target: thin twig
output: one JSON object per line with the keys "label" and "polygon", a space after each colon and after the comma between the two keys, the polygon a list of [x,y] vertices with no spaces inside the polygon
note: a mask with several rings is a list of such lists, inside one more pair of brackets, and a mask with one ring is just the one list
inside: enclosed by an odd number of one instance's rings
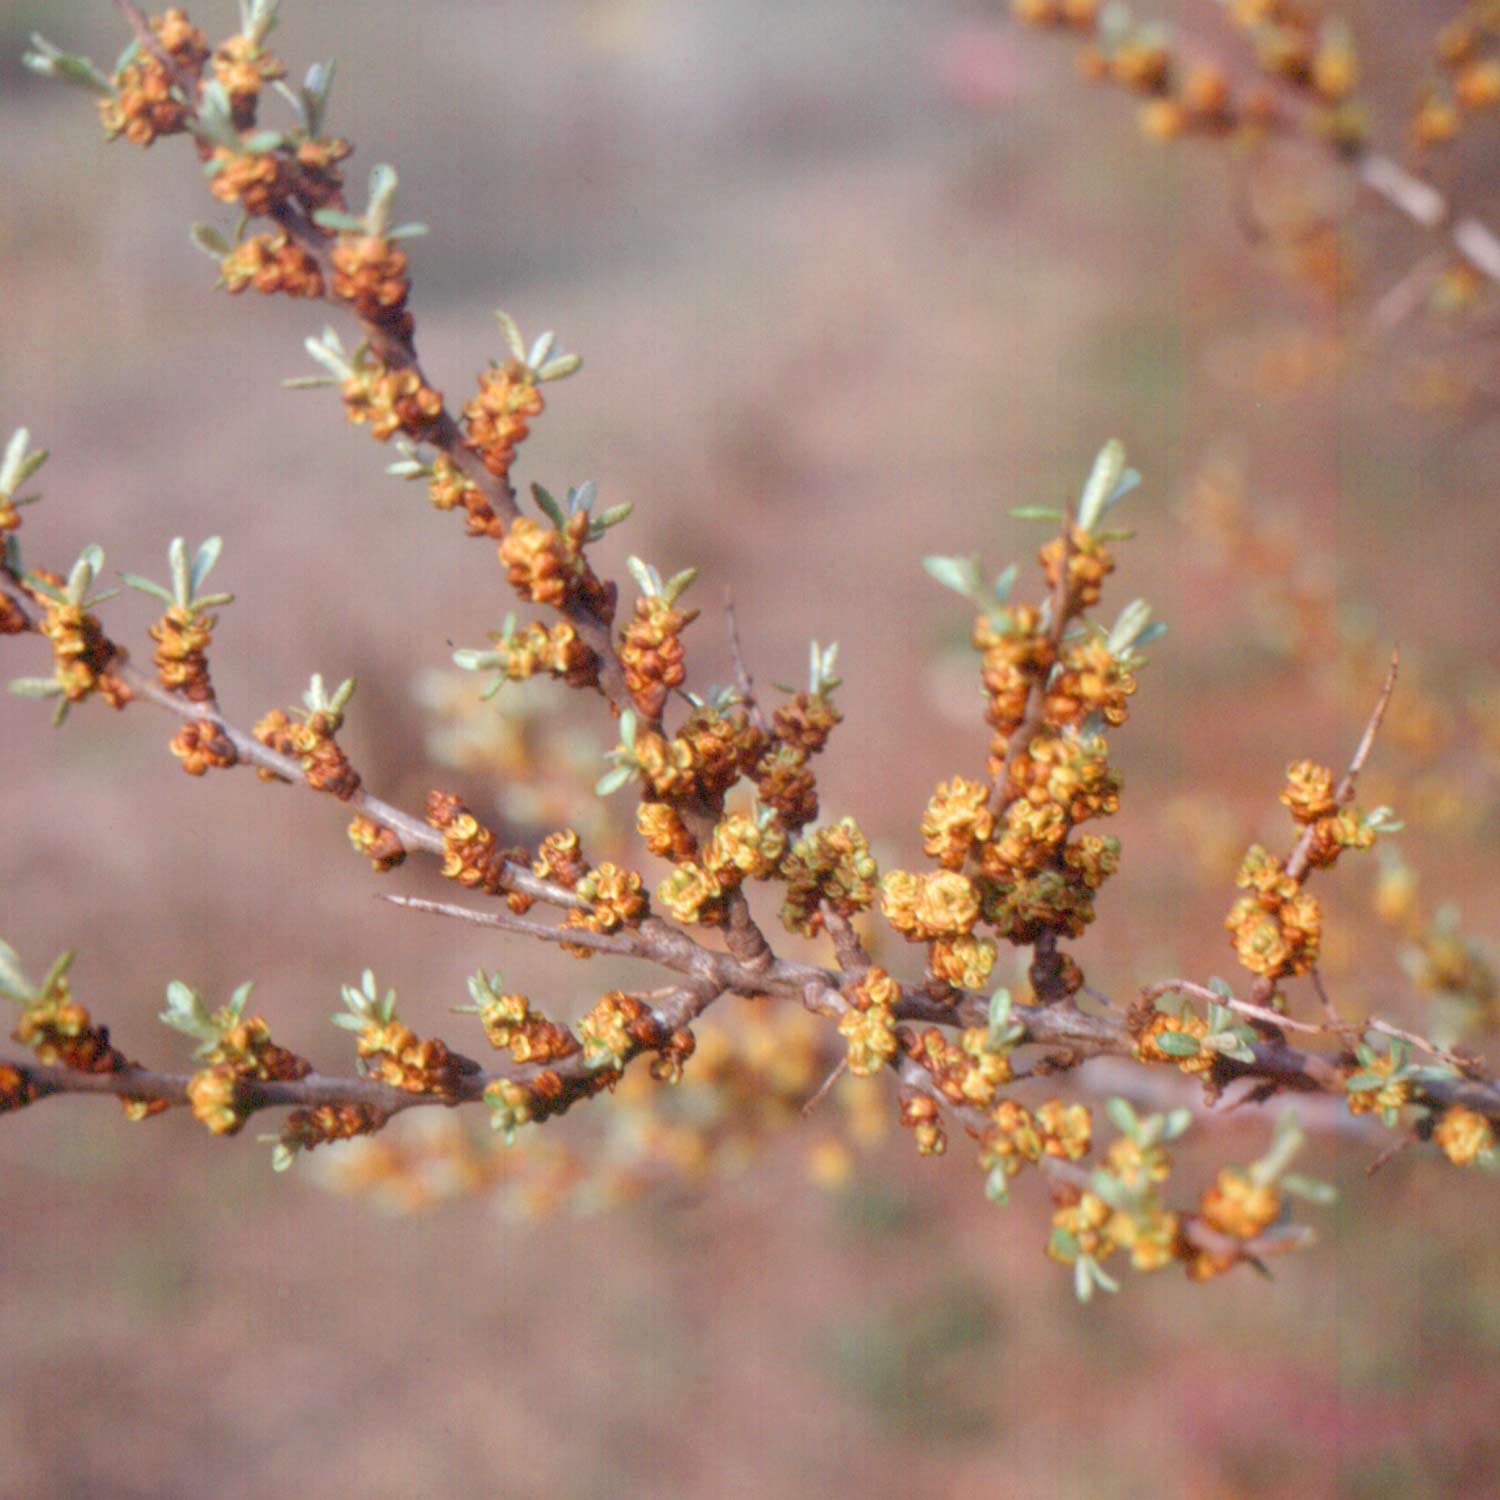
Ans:
{"label": "thin twig", "polygon": [[770,733],[769,724],[755,693],[753,678],[749,670],[742,647],[732,589],[726,585],[725,594],[725,615],[727,636],[741,699],[757,728],[763,733]]}

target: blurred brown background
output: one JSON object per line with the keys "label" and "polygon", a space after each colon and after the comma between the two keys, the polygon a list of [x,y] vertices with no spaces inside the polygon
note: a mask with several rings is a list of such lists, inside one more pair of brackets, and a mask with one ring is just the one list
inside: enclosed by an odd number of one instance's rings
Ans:
{"label": "blurred brown background", "polygon": [[[691,643],[700,683],[730,675],[717,603],[728,585],[760,680],[800,681],[808,636],[843,642],[845,723],[821,771],[825,812],[857,814],[887,860],[915,857],[917,816],[934,780],[978,767],[984,739],[960,646],[967,618],[920,570],[925,552],[1026,558],[1039,538],[1008,511],[1074,489],[1101,440],[1118,433],[1145,477],[1113,604],[1146,594],[1170,623],[1115,748],[1126,775],[1125,865],[1078,957],[1111,994],[1169,972],[1227,972],[1228,878],[1209,880],[1191,851],[1212,833],[1283,838],[1274,797],[1287,759],[1345,757],[1376,686],[1274,648],[1242,583],[1193,540],[1180,509],[1206,462],[1225,454],[1377,656],[1399,641],[1437,702],[1456,701],[1496,660],[1496,427],[1482,403],[1449,401],[1422,328],[1372,346],[1362,319],[1424,247],[1413,230],[1348,203],[1339,175],[1294,152],[1249,186],[1270,225],[1350,208],[1347,286],[1288,279],[1285,243],[1247,243],[1221,152],[1143,146],[1126,102],[1078,84],[1063,43],[997,26],[988,7],[875,0],[555,0],[551,3],[289,3],[276,46],[293,67],[337,56],[332,125],[356,143],[351,182],[382,159],[400,166],[399,214],[434,226],[412,249],[425,363],[455,404],[499,343],[494,305],[585,354],[584,375],[553,390],[516,471],[558,489],[590,477],[638,513],[602,554],[704,569]],[[1246,1273],[1194,1290],[1168,1272],[1083,1310],[1041,1250],[1047,1211],[1032,1181],[1005,1212],[984,1204],[965,1141],[934,1164],[893,1136],[839,1195],[809,1187],[795,1141],[707,1192],[592,1219],[513,1224],[484,1200],[408,1217],[318,1187],[315,1161],[275,1178],[252,1136],[216,1143],[184,1115],[130,1127],[102,1101],[51,1101],[0,1128],[0,1281],[8,1372],[0,1396],[0,1496],[551,1495],[1452,1496],[1499,1485],[1500,1295],[1490,1182],[1403,1157],[1366,1182],[1376,1143],[1320,1134],[1309,1166],[1345,1189],[1317,1250],[1264,1283]],[[505,614],[492,554],[381,472],[392,454],[342,424],[334,396],[281,391],[328,310],[218,295],[185,226],[215,213],[184,144],[103,147],[86,98],[24,75],[16,60],[32,28],[107,63],[122,35],[104,0],[1,5],[0,419],[54,450],[22,532],[29,563],[61,566],[95,540],[115,567],[160,576],[169,537],[225,536],[215,682],[239,722],[298,697],[310,671],[361,679],[345,740],[369,784],[406,807],[446,784],[493,808],[483,783],[431,766],[411,683]],[[334,1069],[348,1053],[325,1017],[362,966],[399,988],[412,1021],[472,1047],[445,1011],[481,962],[565,1013],[640,972],[577,966],[376,905],[331,805],[239,775],[187,782],[166,753],[162,715],[87,707],[55,734],[36,704],[0,699],[5,859],[0,930],[35,972],[76,943],[75,988],[132,1056],[186,1059],[154,1017],[171,976],[220,997],[247,976],[280,1038]],[[1407,858],[1483,932],[1496,885],[1495,817],[1480,811],[1406,834]],[[1411,1015],[1393,938],[1364,923],[1371,872],[1351,868],[1319,888],[1346,941],[1346,1006]],[[1355,15],[1375,103],[1397,145],[1422,18],[1373,0]],[[1186,1154],[1183,1182],[1263,1148],[1265,1124],[1236,1115]],[[1478,204],[1498,198],[1492,137],[1465,148],[1454,170]],[[110,628],[146,657],[144,600],[110,606]],[[1495,771],[1479,762],[1454,787],[1488,809]],[[6,675],[40,670],[34,643],[9,643]],[[232,6],[193,11],[212,35],[232,29]],[[428,871],[390,880],[432,894]]]}

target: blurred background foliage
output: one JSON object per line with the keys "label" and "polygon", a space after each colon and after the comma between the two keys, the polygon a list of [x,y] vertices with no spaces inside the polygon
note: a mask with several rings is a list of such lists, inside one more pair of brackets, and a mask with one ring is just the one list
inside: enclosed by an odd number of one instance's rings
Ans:
{"label": "blurred background foliage", "polygon": [[[689,657],[700,682],[731,675],[715,602],[727,585],[760,680],[797,680],[808,636],[842,641],[844,723],[821,770],[825,815],[857,814],[886,859],[911,856],[931,784],[978,762],[984,742],[962,614],[921,572],[925,552],[1026,559],[1041,539],[1008,510],[1070,492],[1104,435],[1120,434],[1145,478],[1118,598],[1144,593],[1169,623],[1115,749],[1126,775],[1123,867],[1079,956],[1093,984],[1117,996],[1166,973],[1229,970],[1221,922],[1244,843],[1281,832],[1280,773],[1294,755],[1342,761],[1396,643],[1409,667],[1366,791],[1406,815],[1413,907],[1355,867],[1326,882],[1331,983],[1346,1010],[1419,1018],[1432,914],[1483,941],[1496,895],[1500,620],[1493,607],[1500,519],[1481,488],[1500,456],[1482,306],[1461,328],[1439,311],[1376,338],[1370,310],[1425,248],[1415,230],[1359,203],[1323,154],[1285,147],[1251,167],[1209,147],[1143,144],[1126,101],[1087,89],[1053,41],[1010,29],[991,6],[866,0],[552,0],[289,3],[276,45],[294,66],[337,56],[333,124],[357,144],[353,180],[378,159],[400,166],[402,212],[435,228],[411,249],[424,360],[451,399],[498,348],[493,305],[585,354],[585,374],[552,393],[517,470],[556,489],[590,478],[637,514],[601,551],[704,569]],[[409,1116],[383,1138],[419,1165],[320,1154],[355,1195],[322,1192],[323,1159],[273,1179],[262,1147],[213,1142],[184,1115],[132,1128],[105,1106],[73,1099],[28,1112],[1,1130],[9,1380],[0,1396],[0,1496],[253,1496],[294,1486],[368,1495],[940,1495],[1417,1497],[1484,1493],[1499,1465],[1500,1303],[1488,1185],[1407,1152],[1367,1182],[1370,1137],[1319,1133],[1306,1165],[1345,1190],[1318,1249],[1263,1284],[1245,1273],[1196,1289],[1164,1275],[1080,1310],[1042,1249],[1046,1207],[1027,1190],[1004,1212],[985,1204],[965,1148],[920,1164],[896,1133],[845,1163],[819,1114],[758,1160],[591,1220],[544,1214],[546,1194],[462,1195],[472,1148]],[[104,0],[0,5],[0,107],[9,189],[0,205],[0,415],[52,449],[44,506],[26,515],[28,561],[62,563],[97,539],[114,567],[154,575],[171,535],[226,537],[215,681],[239,722],[296,699],[311,670],[361,680],[344,739],[368,783],[404,806],[449,785],[526,837],[558,820],[597,773],[601,718],[518,693],[480,722],[439,671],[508,609],[491,555],[381,472],[388,455],[345,430],[332,397],[281,391],[323,310],[215,295],[185,227],[213,207],[181,142],[140,154],[100,144],[88,103],[19,69],[29,31],[108,60],[121,30]],[[566,1013],[624,976],[379,907],[329,807],[245,776],[182,780],[158,715],[83,713],[56,735],[35,705],[6,699],[4,934],[36,968],[77,942],[76,990],[133,1056],[174,1056],[155,1014],[169,976],[221,995],[249,976],[278,1037],[331,1069],[349,1061],[327,1021],[340,984],[370,964],[416,1021],[472,1047],[445,1012],[480,963]],[[1398,152],[1433,18],[1390,0],[1365,0],[1354,22],[1377,131]],[[1479,130],[1442,169],[1476,210],[1500,205],[1494,136]],[[1248,1111],[1197,1130],[1202,1164],[1259,1154],[1268,1128]],[[145,601],[119,600],[107,618],[126,641],[149,620]],[[234,25],[223,2],[192,13],[211,33]]]}

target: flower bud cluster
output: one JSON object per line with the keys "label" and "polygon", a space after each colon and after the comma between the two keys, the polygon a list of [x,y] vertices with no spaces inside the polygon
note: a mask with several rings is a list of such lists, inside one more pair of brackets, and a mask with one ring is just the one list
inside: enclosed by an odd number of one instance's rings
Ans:
{"label": "flower bud cluster", "polygon": [[1486,1117],[1464,1106],[1453,1105],[1443,1111],[1433,1129],[1431,1138],[1442,1150],[1449,1161],[1456,1165],[1467,1166],[1479,1159],[1489,1161],[1493,1159],[1496,1138],[1493,1125]]}
{"label": "flower bud cluster", "polygon": [[469,536],[485,537],[498,542],[505,536],[506,526],[498,517],[481,489],[463,474],[446,454],[440,452],[433,457],[428,484],[429,499],[434,507],[444,511],[460,508],[464,511],[466,531]]}
{"label": "flower bud cluster", "polygon": [[23,1108],[40,1097],[42,1092],[38,1084],[26,1073],[10,1064],[0,1063],[0,1115]]}
{"label": "flower bud cluster", "polygon": [[639,1051],[656,1048],[666,1039],[663,1030],[647,1003],[618,990],[609,990],[602,995],[591,1010],[574,1025],[582,1049],[584,1065],[592,1070],[607,1070],[618,1073]]}
{"label": "flower bud cluster", "polygon": [[125,659],[125,653],[106,637],[97,616],[60,593],[66,581],[58,574],[38,569],[34,576],[52,590],[28,590],[43,611],[36,629],[51,643],[54,678],[67,704],[77,703],[97,692],[111,707],[122,708],[134,696],[126,682],[110,669]]}
{"label": "flower bud cluster", "polygon": [[877,1073],[898,1053],[899,1041],[894,1018],[894,1007],[900,996],[900,986],[885,970],[873,965],[845,989],[849,1005],[840,1018],[837,1031],[846,1039],[848,1070],[857,1077],[868,1077]]}
{"label": "flower bud cluster", "polygon": [[251,34],[237,34],[227,38],[214,49],[210,65],[215,78],[224,90],[229,102],[231,118],[236,128],[245,130],[255,123],[259,96],[264,85],[285,78],[285,66]]}
{"label": "flower bud cluster", "polygon": [[171,738],[168,746],[186,774],[201,778],[211,768],[227,769],[238,763],[238,753],[233,743],[216,723],[208,718],[187,722]]}
{"label": "flower bud cluster", "polygon": [[[272,709],[252,729],[253,737],[268,748],[300,761],[304,778],[311,787],[347,801],[360,790],[361,779],[334,737],[342,721],[340,715],[313,710],[300,718],[293,718],[281,709]],[[277,780],[275,772],[259,767],[257,775],[266,780]]]}
{"label": "flower bud cluster", "polygon": [[366,326],[379,328],[398,340],[410,337],[414,323],[407,306],[410,284],[405,253],[389,239],[371,234],[351,234],[342,236],[329,252],[331,267],[330,289],[336,298],[350,303],[357,316]]}
{"label": "flower bud cluster", "polygon": [[287,1166],[296,1153],[315,1149],[319,1145],[376,1133],[386,1122],[389,1116],[377,1106],[361,1103],[340,1103],[295,1110],[288,1115],[278,1138],[278,1148],[273,1160],[278,1169]]}
{"label": "flower bud cluster", "polygon": [[520,359],[512,357],[499,364],[495,364],[478,376],[478,392],[463,408],[465,445],[477,452],[488,470],[499,478],[507,476],[514,460],[515,448],[529,433],[528,419],[542,414],[544,403],[536,373]]}
{"label": "flower bud cluster", "polygon": [[443,401],[440,393],[424,384],[418,371],[411,367],[390,369],[366,348],[360,348],[350,363],[350,371],[339,384],[347,418],[356,425],[369,424],[371,435],[382,442],[399,431],[419,440],[429,431],[442,412]]}
{"label": "flower bud cluster", "polygon": [[282,229],[253,234],[241,240],[221,259],[221,279],[226,292],[237,295],[249,287],[263,294],[281,293],[292,297],[320,298],[324,290],[323,276],[316,259]]}
{"label": "flower bud cluster", "polygon": [[632,701],[639,712],[650,721],[659,721],[670,692],[685,681],[685,653],[680,633],[699,615],[696,609],[680,610],[662,595],[641,595],[636,601],[632,620],[621,633],[618,654]]}
{"label": "flower bud cluster", "polygon": [[152,656],[162,685],[194,702],[208,702],[213,696],[206,655],[218,617],[204,610],[173,604],[148,629],[148,634],[156,643]]}
{"label": "flower bud cluster", "polygon": [[354,849],[369,859],[374,870],[383,873],[398,866],[405,860],[407,851],[395,831],[363,814],[357,814],[348,825],[348,836]]}
{"label": "flower bud cluster", "polygon": [[[134,145],[148,146],[159,137],[180,133],[187,127],[188,105],[175,94],[173,77],[158,57],[140,48],[112,78],[113,93],[99,99],[99,114],[108,140],[122,136]],[[157,42],[179,71],[195,81],[209,55],[204,33],[191,25],[185,13],[175,6],[150,21],[150,28]]]}
{"label": "flower bud cluster", "polygon": [[516,1063],[548,1063],[579,1052],[579,1042],[566,1027],[557,1025],[532,1009],[525,994],[499,992],[497,980],[487,982],[482,975],[470,981],[470,991],[477,1003],[475,1008],[490,1044],[498,1050],[508,1050]]}
{"label": "flower bud cluster", "polygon": [[525,515],[515,517],[498,546],[499,560],[506,569],[507,579],[523,600],[563,609],[577,603],[606,619],[612,607],[611,595],[592,572],[583,553],[591,522],[588,510],[581,509],[571,514],[562,528],[547,524]]}
{"label": "flower bud cluster", "polygon": [[425,808],[425,820],[443,836],[444,854],[441,872],[445,877],[490,894],[497,894],[506,884],[506,854],[496,846],[493,832],[481,825],[457,795],[436,791],[429,792]]}
{"label": "flower bud cluster", "polygon": [[356,1035],[356,1051],[363,1071],[398,1089],[408,1092],[456,1097],[460,1067],[459,1062],[440,1039],[418,1037],[412,1030],[393,1017],[385,1020],[370,1018]]}
{"label": "flower bud cluster", "polygon": [[869,908],[879,892],[879,871],[866,839],[855,820],[847,816],[835,824],[811,830],[795,841],[781,863],[780,874],[786,882],[786,892],[779,918],[788,930],[811,938],[824,929],[824,905],[846,919]]}
{"label": "flower bud cluster", "polygon": [[899,1097],[898,1116],[900,1123],[911,1131],[919,1156],[937,1156],[946,1153],[947,1137],[937,1102],[927,1095],[911,1090],[903,1090]]}

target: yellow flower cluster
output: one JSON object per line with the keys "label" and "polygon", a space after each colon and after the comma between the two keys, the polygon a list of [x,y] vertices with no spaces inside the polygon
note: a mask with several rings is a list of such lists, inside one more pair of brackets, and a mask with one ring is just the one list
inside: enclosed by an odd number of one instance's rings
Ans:
{"label": "yellow flower cluster", "polygon": [[643,595],[636,600],[633,619],[620,634],[619,658],[633,703],[644,717],[653,722],[659,720],[671,690],[681,686],[685,678],[685,652],[680,633],[699,615],[697,610],[679,610],[660,595]]}
{"label": "yellow flower cluster", "polygon": [[284,229],[250,235],[235,245],[221,261],[220,272],[225,290],[235,295],[249,287],[263,294],[281,293],[292,297],[317,298],[322,296],[324,288],[322,273],[315,258],[302,246],[289,238]]}
{"label": "yellow flower cluster", "polygon": [[421,1039],[401,1022],[370,1019],[356,1035],[356,1051],[367,1073],[394,1087],[410,1093],[434,1094],[445,1097],[456,1097],[460,1065],[440,1039]]}
{"label": "yellow flower cluster", "polygon": [[357,354],[350,374],[341,382],[340,391],[348,419],[356,425],[369,424],[371,435],[382,442],[399,431],[417,439],[424,437],[443,411],[443,400],[440,393],[424,384],[418,372],[412,368],[391,369],[365,349]]}
{"label": "yellow flower cluster", "polygon": [[1496,1138],[1494,1128],[1486,1117],[1464,1106],[1454,1105],[1444,1110],[1433,1129],[1431,1138],[1443,1151],[1449,1161],[1456,1165],[1465,1166],[1493,1151]]}
{"label": "yellow flower cluster", "polygon": [[1399,1060],[1389,1052],[1372,1057],[1350,1072],[1377,1076],[1382,1081],[1366,1088],[1350,1089],[1347,1093],[1348,1108],[1353,1115],[1398,1110],[1411,1099],[1411,1082],[1407,1078],[1389,1076],[1399,1070]]}
{"label": "yellow flower cluster", "polygon": [[[361,779],[334,737],[342,719],[339,715],[315,711],[300,719],[292,719],[281,709],[273,709],[257,722],[252,732],[255,739],[269,748],[299,761],[307,785],[346,801],[356,795],[361,785]],[[264,780],[277,779],[274,771],[259,767],[257,774]]]}
{"label": "yellow flower cluster", "polygon": [[498,477],[506,477],[514,460],[515,448],[529,433],[528,419],[542,413],[544,402],[534,373],[519,360],[512,358],[478,375],[478,392],[463,408],[465,444],[479,454],[487,469]]}
{"label": "yellow flower cluster", "polygon": [[526,996],[517,992],[497,995],[490,994],[476,1007],[489,1043],[498,1050],[508,1050],[516,1063],[546,1063],[579,1052],[579,1043],[567,1028],[556,1024],[532,1010]]}
{"label": "yellow flower cluster", "polygon": [[460,508],[464,511],[466,531],[469,536],[487,537],[498,542],[505,534],[506,526],[497,516],[482,490],[462,473],[447,454],[440,452],[434,456],[428,487],[429,499],[434,507],[444,511]]}
{"label": "yellow flower cluster", "polygon": [[205,656],[218,618],[211,613],[174,604],[148,628],[148,633],[157,644],[152,655],[163,686],[196,702],[207,702],[213,695]]}
{"label": "yellow flower cluster", "polygon": [[900,996],[900,985],[883,969],[872,965],[846,990],[849,1006],[839,1020],[838,1031],[846,1040],[849,1071],[858,1078],[875,1075],[897,1054],[898,1042],[893,1009]]}
{"label": "yellow flower cluster", "polygon": [[943,1155],[946,1151],[947,1139],[937,1102],[927,1095],[908,1091],[903,1093],[899,1101],[898,1116],[901,1124],[912,1131],[919,1155],[927,1156]]}
{"label": "yellow flower cluster", "polygon": [[1287,873],[1283,863],[1256,844],[1247,852],[1235,883],[1250,893],[1235,902],[1225,922],[1240,961],[1249,970],[1269,979],[1305,973],[1317,960],[1321,935],[1321,913],[1318,901]]}
{"label": "yellow flower cluster", "polygon": [[641,1050],[659,1045],[663,1038],[662,1029],[646,1003],[619,990],[610,990],[600,997],[591,1011],[576,1023],[576,1032],[582,1047],[584,1064],[592,1069],[620,1070],[631,1057]]}
{"label": "yellow flower cluster", "polygon": [[[76,703],[96,692],[113,707],[120,708],[133,697],[128,685],[110,669],[124,658],[124,653],[105,636],[97,616],[81,607],[35,589],[31,594],[43,611],[37,630],[51,643],[54,677],[68,703]],[[36,577],[60,591],[65,581],[57,574],[38,570]]]}
{"label": "yellow flower cluster", "polygon": [[398,866],[405,860],[407,851],[395,831],[362,814],[358,814],[350,823],[347,831],[352,847],[371,861],[372,869],[382,873]]}
{"label": "yellow flower cluster", "polygon": [[406,254],[390,241],[379,236],[355,234],[341,237],[328,253],[332,268],[331,289],[334,296],[351,304],[357,316],[365,323],[376,326],[400,339],[411,335],[413,320],[406,306],[410,286]]}
{"label": "yellow flower cluster", "polygon": [[846,918],[869,908],[877,895],[878,868],[867,841],[854,819],[847,817],[833,825],[816,829],[796,840],[781,865],[781,874],[786,883],[786,893],[779,916],[786,929],[809,937],[824,929],[823,905]]}
{"label": "yellow flower cluster", "polygon": [[[157,56],[140,49],[113,77],[114,92],[99,99],[100,118],[108,140],[122,136],[134,145],[149,146],[156,138],[182,132],[187,127],[188,105],[174,92],[174,80]],[[149,22],[155,38],[179,70],[195,79],[209,55],[204,33],[191,25],[182,9],[174,7]]]}
{"label": "yellow flower cluster", "polygon": [[263,85],[284,78],[285,68],[280,60],[250,36],[237,33],[218,45],[212,54],[212,69],[217,80],[224,88],[230,103],[231,117],[238,128],[245,129],[254,123],[258,98]]}
{"label": "yellow flower cluster", "polygon": [[202,719],[185,723],[170,739],[169,748],[187,775],[203,776],[209,768],[228,768],[238,763],[238,753],[233,743],[212,720]]}
{"label": "yellow flower cluster", "polygon": [[433,790],[428,797],[425,810],[426,821],[440,832],[444,841],[443,876],[494,895],[504,887],[506,856],[496,845],[493,832],[482,826],[457,796]]}

